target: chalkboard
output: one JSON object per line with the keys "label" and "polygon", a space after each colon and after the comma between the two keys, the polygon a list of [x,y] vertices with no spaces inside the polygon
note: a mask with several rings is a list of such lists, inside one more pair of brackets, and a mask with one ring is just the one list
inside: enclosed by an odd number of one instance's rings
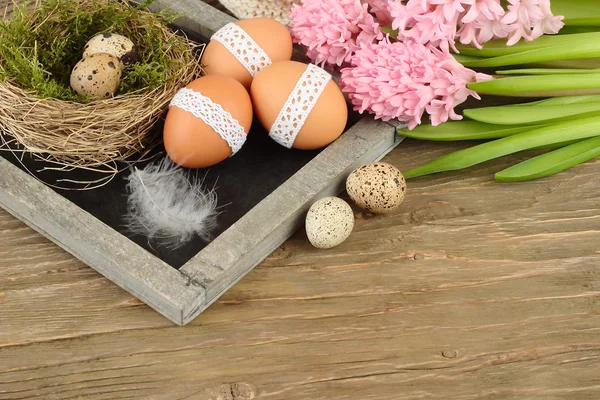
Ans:
{"label": "chalkboard", "polygon": [[[320,150],[306,151],[285,148],[272,140],[262,126],[255,120],[245,145],[236,155],[211,168],[186,171],[190,178],[198,177],[204,180],[204,185],[208,188],[216,187],[219,208],[218,225],[211,233],[214,238],[225,230],[317,155]],[[68,190],[52,189],[122,234],[128,237],[173,267],[178,269],[208,244],[197,236],[185,245],[175,250],[148,241],[145,237],[130,234],[124,225],[123,218],[126,212],[126,178],[129,173],[127,166],[122,164],[126,169],[107,184],[99,188],[90,190]],[[40,171],[48,164],[31,156],[20,157],[21,163],[11,151],[1,151],[0,155],[21,169],[28,170],[45,183],[53,185],[60,185],[59,180],[68,177],[84,180],[91,180],[95,178],[94,173],[82,170],[74,172]],[[154,134],[162,134],[162,120],[155,128]],[[164,148],[160,147],[156,149],[157,157],[164,157]],[[138,163],[137,168],[143,168],[147,162]]]}
{"label": "chalkboard", "polygon": [[[218,225],[211,233],[212,237],[217,237],[317,155],[321,150],[309,151],[288,149],[271,140],[266,131],[255,118],[247,141],[242,149],[234,156],[217,165],[207,169],[185,170],[190,179],[199,178],[204,179],[204,185],[208,188],[216,187],[219,208]],[[126,178],[129,173],[128,164],[120,162],[119,170],[125,170],[107,184],[99,188],[90,190],[69,190],[53,189],[58,193],[120,233],[128,237],[151,253],[175,268],[179,268],[205,247],[207,243],[199,237],[174,250],[156,243],[149,242],[146,237],[131,234],[123,223],[127,204]],[[43,170],[51,165],[30,155],[22,155],[9,151],[5,148],[0,155],[21,169],[29,172],[45,183],[54,186],[66,186],[59,180],[67,178],[80,181],[91,181],[101,177],[97,174],[86,170],[66,171]],[[150,134],[160,140],[164,115]],[[207,39],[189,31],[184,31],[188,38],[203,44]],[[164,157],[164,148],[160,146],[153,151],[155,158]],[[350,112],[349,126],[358,120],[358,116]],[[143,168],[148,162],[136,163],[137,168]],[[5,135],[6,143],[11,139]]]}

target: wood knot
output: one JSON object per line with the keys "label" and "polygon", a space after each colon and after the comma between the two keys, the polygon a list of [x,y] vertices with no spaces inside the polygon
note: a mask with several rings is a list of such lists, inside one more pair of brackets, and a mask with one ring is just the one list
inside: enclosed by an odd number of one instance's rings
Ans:
{"label": "wood knot", "polygon": [[235,383],[228,385],[230,386],[231,400],[250,400],[255,398],[256,394],[256,387],[247,383]]}
{"label": "wood knot", "polygon": [[413,260],[418,261],[424,260],[425,258],[424,254],[420,253],[416,253],[415,255],[414,253]]}
{"label": "wood knot", "polygon": [[456,350],[445,350],[441,353],[443,357],[448,359],[452,359],[456,358],[458,354]]}
{"label": "wood knot", "polygon": [[257,390],[255,386],[248,383],[227,383],[204,389],[198,392],[193,393],[189,398],[192,398],[200,400],[251,400],[256,398]]}

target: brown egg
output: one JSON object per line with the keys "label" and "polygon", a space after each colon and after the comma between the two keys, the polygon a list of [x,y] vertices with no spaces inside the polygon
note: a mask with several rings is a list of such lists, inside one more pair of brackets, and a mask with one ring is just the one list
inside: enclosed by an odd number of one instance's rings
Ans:
{"label": "brown egg", "polygon": [[[293,117],[294,111],[290,108],[282,111],[289,97],[295,104],[299,104],[296,89],[297,84],[309,66],[295,61],[284,61],[275,63],[263,69],[255,78],[251,87],[251,96],[256,116],[266,130],[271,131],[281,112],[283,118]],[[312,109],[309,113],[293,142],[292,147],[299,149],[310,150],[325,147],[339,137],[344,131],[348,117],[348,109],[342,92],[335,82],[330,79],[317,99]],[[309,82],[310,89],[316,88],[314,80]],[[318,70],[325,72],[316,66],[309,67]],[[292,92],[296,93],[291,96]]]}
{"label": "brown egg", "polygon": [[[201,60],[205,71],[209,75],[223,75],[231,77],[239,81],[249,90],[254,75],[243,64],[239,59],[246,61],[255,75],[263,66],[273,62],[291,60],[293,46],[291,36],[287,27],[274,19],[266,18],[253,18],[239,21],[234,24],[249,36],[269,58],[261,60],[260,54],[252,51],[245,41],[241,40],[238,34],[233,31],[234,27],[226,26],[215,33],[206,47]],[[259,55],[252,62],[254,55]],[[223,43],[227,43],[228,48]]]}
{"label": "brown egg", "polygon": [[[173,161],[179,165],[190,168],[205,168],[216,164],[226,159],[232,155],[232,147],[218,131],[222,130],[228,135],[242,134],[247,135],[251,126],[253,117],[251,100],[245,88],[236,80],[222,76],[206,76],[195,80],[188,85],[177,94],[171,103],[165,122],[163,130],[164,145],[168,155]],[[222,111],[213,105],[219,106],[235,120],[229,119],[227,123],[215,124],[215,119]],[[197,97],[199,93],[209,99],[211,104],[207,105]],[[204,121],[213,122],[212,126]],[[186,97],[179,97],[184,93]],[[239,128],[244,128],[242,133]]]}

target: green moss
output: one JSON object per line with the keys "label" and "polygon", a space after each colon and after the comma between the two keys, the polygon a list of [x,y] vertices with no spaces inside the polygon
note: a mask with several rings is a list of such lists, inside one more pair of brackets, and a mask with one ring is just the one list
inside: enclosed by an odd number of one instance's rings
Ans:
{"label": "green moss", "polygon": [[134,42],[139,60],[125,70],[121,82],[119,94],[156,89],[164,85],[169,78],[169,71],[180,69],[182,63],[191,61],[172,56],[171,51],[177,49],[184,51],[188,46],[184,38],[175,34],[164,40],[162,28],[174,18],[165,14],[151,14],[146,8],[150,1],[138,7],[133,7],[116,0],[43,0],[36,3],[34,7],[23,4],[16,7],[10,20],[0,22],[0,80],[10,82],[43,98],[50,97],[65,100],[88,101],[71,90],[69,82],[72,68],[81,59],[84,47],[88,40],[99,33],[109,32],[124,35]]}

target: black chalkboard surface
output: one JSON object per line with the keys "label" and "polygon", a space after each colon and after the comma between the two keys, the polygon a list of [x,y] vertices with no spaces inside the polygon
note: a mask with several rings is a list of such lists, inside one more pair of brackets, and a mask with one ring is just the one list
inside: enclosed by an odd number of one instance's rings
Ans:
{"label": "black chalkboard surface", "polygon": [[[316,156],[320,151],[306,151],[284,148],[269,138],[263,127],[255,120],[245,145],[236,155],[211,168],[186,171],[190,178],[204,178],[204,185],[209,188],[216,186],[219,207],[221,212],[218,218],[218,227],[211,233],[215,237],[225,230]],[[185,245],[175,250],[150,242],[144,237],[130,234],[124,225],[123,218],[126,212],[127,195],[126,190],[126,177],[129,171],[125,170],[106,185],[93,190],[69,190],[53,189],[58,193],[122,234],[128,237],[173,267],[179,268],[206,246],[205,242],[197,237]],[[41,171],[47,164],[29,155],[22,156],[20,162],[11,151],[1,151],[0,155],[21,169],[28,170],[45,183],[53,185],[59,180],[68,177],[82,180],[95,178],[93,173],[85,171],[68,172],[48,171]],[[162,123],[156,125],[156,134],[162,133]],[[146,163],[138,163],[137,168],[143,168]],[[158,148],[156,152],[164,152],[164,148]]]}
{"label": "black chalkboard surface", "polygon": [[[190,179],[198,177],[204,180],[204,185],[208,188],[216,187],[219,208],[218,225],[211,233],[214,238],[227,229],[246,213],[316,156],[320,151],[306,151],[284,148],[268,137],[268,133],[255,118],[245,146],[234,156],[211,168],[186,171]],[[129,173],[126,164],[122,163],[118,169],[126,169],[103,187],[91,190],[72,190],[52,189],[61,195],[120,233],[129,238],[171,266],[178,269],[205,247],[207,243],[197,236],[185,245],[174,250],[156,243],[149,242],[146,237],[130,234],[124,223],[127,203],[126,178]],[[84,170],[67,172],[42,170],[50,165],[30,155],[21,155],[4,148],[0,155],[21,169],[29,172],[46,184],[66,187],[60,180],[65,178],[81,181],[90,181],[103,177]],[[180,34],[184,34],[190,39],[198,43],[208,43],[207,39],[191,31],[176,30]],[[156,125],[152,134],[161,137],[164,117]],[[347,128],[359,120],[359,116],[355,113],[349,112],[350,117]],[[143,168],[148,162],[136,163],[137,168]],[[164,153],[164,148],[159,146],[154,153]],[[4,143],[11,140],[6,135]],[[164,154],[154,154],[158,157],[164,157]]]}

